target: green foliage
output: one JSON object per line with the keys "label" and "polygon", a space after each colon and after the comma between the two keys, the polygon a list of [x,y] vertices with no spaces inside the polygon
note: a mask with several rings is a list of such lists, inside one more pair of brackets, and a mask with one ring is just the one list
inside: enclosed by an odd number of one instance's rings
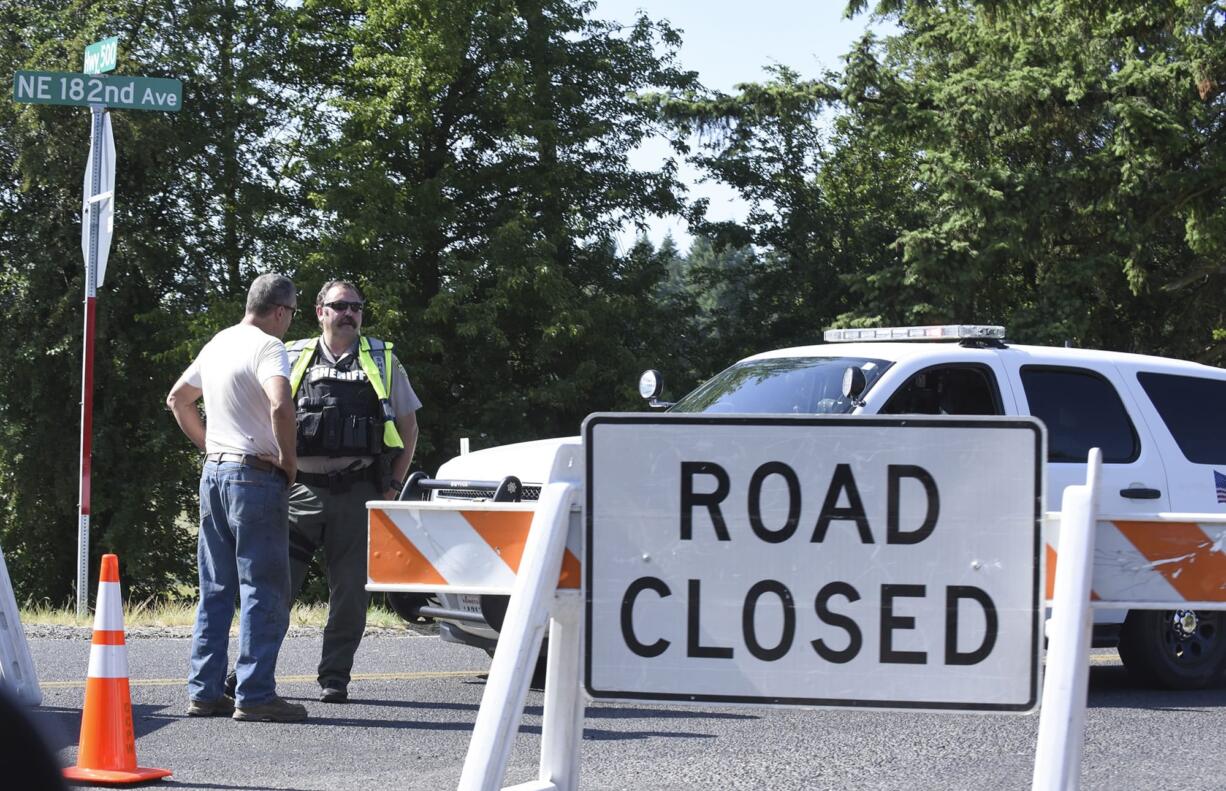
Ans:
{"label": "green foliage", "polygon": [[[1226,321],[1221,304],[1226,248],[1226,51],[1222,3],[1074,0],[847,3],[848,15],[871,11],[893,28],[884,40],[866,35],[846,57],[846,68],[809,78],[784,68],[728,94],[706,91],[677,64],[678,31],[641,15],[624,24],[595,19],[590,0],[58,0],[0,7],[0,62],[8,69],[77,70],[85,43],[119,34],[121,73],[182,78],[185,104],[179,113],[117,111],[113,120],[118,158],[116,235],[98,305],[91,568],[103,550],[121,554],[125,585],[137,599],[191,588],[198,457],[163,407],[165,392],[207,339],[240,317],[247,284],[261,270],[294,276],[305,306],[329,278],[356,279],[368,296],[367,331],[394,342],[424,403],[416,466],[433,472],[467,436],[475,448],[576,431],[585,414],[638,407],[636,375],[649,366],[665,371],[670,399],[747,353],[817,340],[826,326],[999,321],[1019,340],[1082,344],[1218,361],[1226,354]],[[81,108],[0,103],[0,537],[20,597],[65,601],[74,577],[83,284],[78,222],[89,119]],[[672,162],[651,170],[630,165],[637,145],[661,134],[708,178],[735,188],[750,209],[740,222],[709,222],[703,201],[688,203]],[[697,237],[689,251],[641,240],[619,251],[615,234],[663,213],[684,215]],[[289,338],[317,332],[312,315],[302,315]]]}
{"label": "green foliage", "polygon": [[[978,321],[1006,324],[1020,341],[1090,345],[1218,361],[1226,351],[1213,333],[1224,324],[1220,303],[1226,180],[1223,131],[1226,14],[1220,3],[1043,2],[881,2],[873,8],[898,31],[882,42],[869,34],[848,53],[846,69],[810,81],[781,68],[765,83],[740,85],[734,95],[701,92],[653,98],[676,132],[675,145],[711,178],[735,188],[751,208],[743,222],[708,222],[701,201],[692,206],[692,224],[710,238],[714,248],[695,247],[696,260],[740,250],[745,259],[735,265],[694,263],[687,270],[693,286],[705,292],[738,295],[734,310],[713,314],[732,352],[807,342],[824,326]],[[861,13],[869,4],[853,2],[846,13]]]}
{"label": "green foliage", "polygon": [[[103,551],[120,554],[125,590],[134,597],[165,594],[194,577],[197,456],[164,407],[165,394],[207,336],[240,317],[247,284],[255,271],[288,261],[287,216],[294,196],[275,179],[284,155],[279,136],[289,98],[267,83],[286,35],[284,11],[277,3],[132,2],[113,0],[84,7],[74,3],[4,6],[5,73],[21,69],[79,71],[84,45],[107,34],[120,35],[119,73],[184,78],[184,108],[178,113],[121,111],[111,114],[117,153],[115,236],[97,306],[94,382],[90,577]],[[0,107],[0,233],[6,265],[0,280],[0,497],[0,540],[19,596],[63,601],[72,595],[76,554],[84,272],[80,244],[80,193],[89,137],[89,113],[79,108],[2,103]]]}
{"label": "green foliage", "polygon": [[707,305],[723,303],[721,311],[709,314],[721,340],[721,350],[733,357],[771,345],[812,343],[843,308],[844,291],[840,286],[835,217],[820,177],[829,155],[820,123],[839,95],[825,82],[805,80],[789,68],[773,67],[773,79],[765,84],[743,84],[735,95],[692,91],[683,96],[653,96],[653,103],[680,134],[675,145],[711,177],[735,188],[750,207],[743,222],[710,222],[704,218],[706,203],[698,200],[691,209],[691,224],[706,237],[691,253],[694,285],[709,294]]}
{"label": "green foliage", "polygon": [[[363,283],[371,303],[368,331],[394,341],[425,404],[416,465],[434,470],[466,435],[478,446],[574,431],[587,412],[635,405],[635,374],[647,363],[680,356],[695,339],[686,329],[692,301],[685,293],[644,301],[668,278],[669,257],[643,246],[619,255],[611,239],[622,224],[679,208],[673,171],[632,169],[627,158],[655,123],[638,91],[686,89],[693,81],[672,62],[679,38],[670,28],[641,17],[626,25],[594,21],[585,3],[315,0],[300,5],[268,0],[109,2],[4,9],[5,62],[11,67],[75,71],[83,45],[106,33],[120,35],[120,72],[184,79],[184,110],[175,114],[116,112],[113,123],[119,159],[115,242],[99,300],[95,386],[91,568],[103,550],[120,553],[126,588],[135,596],[164,593],[192,580],[198,456],[163,407],[164,394],[209,336],[240,318],[247,284],[259,270],[293,275],[307,304],[325,280],[345,276]],[[0,375],[0,538],[21,597],[67,599],[74,577],[82,278],[77,221],[88,119],[81,109],[5,104],[0,109],[0,234],[10,266],[0,274],[4,305]],[[289,337],[317,331],[304,315]]]}
{"label": "green foliage", "polygon": [[394,341],[423,402],[418,462],[430,470],[454,453],[457,438],[470,435],[476,447],[576,431],[584,414],[630,403],[638,353],[665,354],[680,338],[666,305],[642,301],[665,271],[646,255],[617,256],[610,240],[622,223],[678,208],[673,172],[630,168],[627,156],[652,128],[650,110],[633,98],[640,90],[685,89],[693,79],[672,64],[676,32],[641,17],[625,26],[588,19],[589,3],[404,0],[366,4],[319,1],[306,6],[322,22],[315,42],[349,41],[353,46],[332,82],[333,123],[321,129],[309,159],[316,181],[311,197],[325,223],[318,248],[304,264],[304,282],[344,273],[366,283],[377,318],[368,330]]}
{"label": "green foliage", "polygon": [[[994,321],[1008,324],[1014,337],[1220,360],[1221,350],[1212,347],[1211,329],[1223,325],[1220,302],[1226,162],[1222,141],[1223,8],[1217,3],[1154,3],[1140,0],[1094,3],[1047,1],[1028,3],[882,3],[877,11],[891,14],[902,32],[880,44],[866,39],[851,53],[841,83],[848,110],[842,133],[849,139],[875,140],[884,152],[904,152],[916,188],[902,193],[921,213],[895,225],[902,261],[882,284],[879,271],[862,271],[851,283],[862,298],[845,320],[873,318],[898,297],[898,286],[924,319]],[[897,221],[896,211],[887,207],[880,216]]]}

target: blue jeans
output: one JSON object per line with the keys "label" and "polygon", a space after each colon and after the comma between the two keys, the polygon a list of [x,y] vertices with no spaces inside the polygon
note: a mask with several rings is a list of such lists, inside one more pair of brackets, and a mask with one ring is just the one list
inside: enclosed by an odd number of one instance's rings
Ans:
{"label": "blue jeans", "polygon": [[198,549],[200,599],[193,636],[188,683],[189,697],[194,700],[215,700],[223,695],[228,659],[228,643],[236,596],[240,599],[239,646],[235,668],[237,675],[236,703],[241,706],[263,703],[275,696],[275,673],[278,654],[289,625],[290,581],[288,554],[288,488],[283,474],[234,463],[205,462],[200,484],[200,527]]}

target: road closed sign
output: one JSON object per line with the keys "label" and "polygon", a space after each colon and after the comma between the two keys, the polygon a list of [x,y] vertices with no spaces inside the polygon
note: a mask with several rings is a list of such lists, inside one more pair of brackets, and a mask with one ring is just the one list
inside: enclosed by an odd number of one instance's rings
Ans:
{"label": "road closed sign", "polygon": [[957,710],[1028,711],[1036,707],[1039,683],[1043,429],[1036,420],[1000,418],[746,417],[600,414],[584,423],[586,462],[586,584],[585,687],[591,696],[604,699]]}

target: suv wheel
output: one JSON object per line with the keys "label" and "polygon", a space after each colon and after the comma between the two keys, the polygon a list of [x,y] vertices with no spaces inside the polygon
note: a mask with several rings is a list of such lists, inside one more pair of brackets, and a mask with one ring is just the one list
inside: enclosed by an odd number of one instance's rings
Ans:
{"label": "suv wheel", "polygon": [[1128,672],[1143,683],[1163,688],[1183,690],[1200,689],[1217,683],[1226,667],[1226,612],[1181,610],[1175,611],[1134,610],[1129,612],[1120,633],[1119,652],[1124,665]]}
{"label": "suv wheel", "polygon": [[419,608],[430,604],[428,594],[393,592],[387,592],[386,597],[389,608],[405,621],[412,624],[423,624],[431,622],[431,618],[420,615]]}
{"label": "suv wheel", "polygon": [[[498,595],[481,595],[480,600],[482,616],[491,627],[500,632],[504,623],[510,597]],[[547,656],[548,636],[542,639],[541,652],[537,660],[530,686],[534,689],[544,689],[547,664]],[[492,658],[494,654],[494,648],[485,648],[487,654]]]}

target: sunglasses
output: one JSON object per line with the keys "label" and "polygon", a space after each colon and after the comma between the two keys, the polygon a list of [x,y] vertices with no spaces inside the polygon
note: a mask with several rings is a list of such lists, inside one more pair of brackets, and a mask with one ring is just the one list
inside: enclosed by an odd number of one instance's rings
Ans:
{"label": "sunglasses", "polygon": [[325,307],[331,308],[334,312],[340,313],[349,310],[355,313],[362,313],[364,306],[364,302],[354,301],[335,301],[331,302],[323,303]]}
{"label": "sunglasses", "polygon": [[280,307],[282,307],[290,311],[291,319],[295,317],[298,309],[297,306],[292,306],[279,303],[275,303]]}

